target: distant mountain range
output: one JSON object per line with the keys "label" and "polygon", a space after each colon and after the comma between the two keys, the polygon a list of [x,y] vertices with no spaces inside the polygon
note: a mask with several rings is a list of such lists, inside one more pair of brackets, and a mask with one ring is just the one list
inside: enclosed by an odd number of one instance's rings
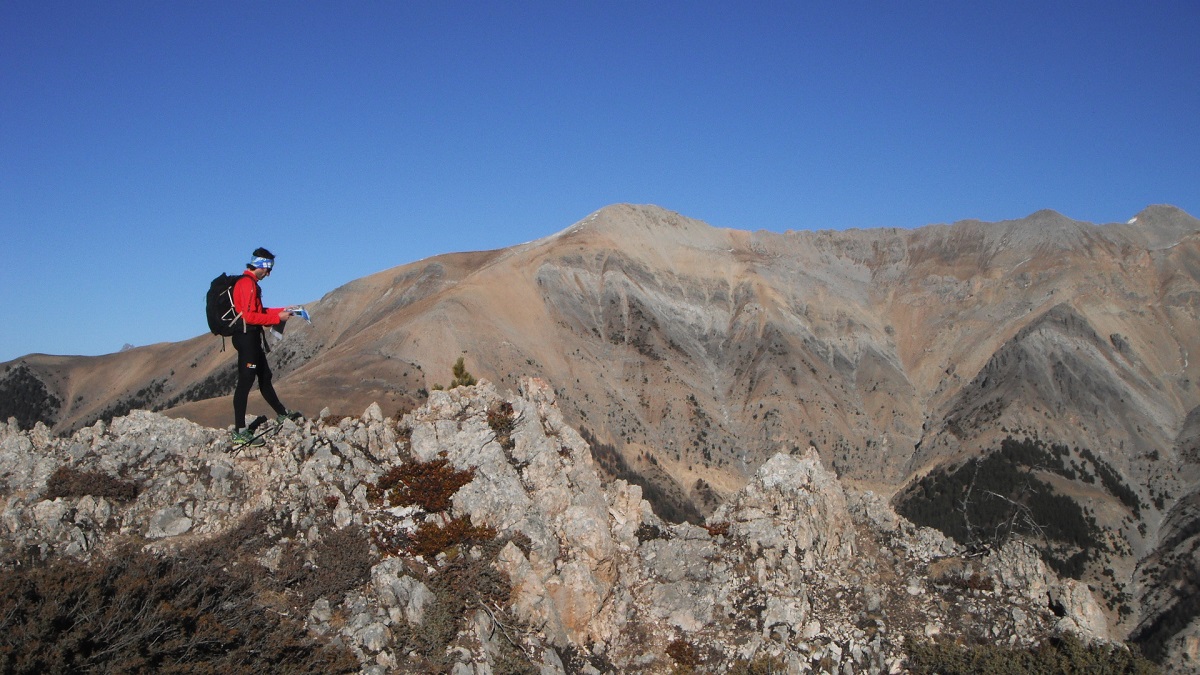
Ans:
{"label": "distant mountain range", "polygon": [[[270,356],[282,400],[306,413],[357,414],[375,400],[389,416],[406,411],[451,379],[451,366],[460,355],[472,374],[509,389],[523,376],[539,376],[553,387],[566,420],[581,430],[608,474],[640,483],[663,517],[696,520],[738,489],[769,456],[813,446],[844,482],[888,496],[917,522],[941,502],[963,536],[986,546],[1006,529],[1045,539],[1044,555],[1105,592],[1112,625],[1150,645],[1182,644],[1197,631],[1200,577],[1190,562],[1200,525],[1200,362],[1200,221],[1171,206],[1151,206],[1126,223],[1094,225],[1043,210],[1020,220],[851,231],[750,232],[720,229],[654,206],[609,206],[546,238],[502,250],[449,254],[390,269],[344,285],[307,306],[315,323],[292,322]],[[0,415],[66,432],[135,408],[153,409],[218,427],[230,423],[234,352],[206,334],[188,341],[147,346],[99,357],[29,355],[0,366]],[[1020,484],[987,488],[1011,509],[999,515],[971,510],[984,505],[982,478],[1010,474]],[[1083,538],[1045,528],[1066,502],[1090,531]]]}

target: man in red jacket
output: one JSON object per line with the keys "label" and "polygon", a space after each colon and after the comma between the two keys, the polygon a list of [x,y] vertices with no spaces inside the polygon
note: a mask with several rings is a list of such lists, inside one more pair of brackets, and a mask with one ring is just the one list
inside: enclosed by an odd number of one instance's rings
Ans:
{"label": "man in red jacket", "polygon": [[241,330],[235,330],[231,340],[238,354],[238,380],[233,399],[235,422],[233,437],[235,445],[262,445],[263,441],[244,428],[249,393],[256,378],[263,398],[277,414],[277,422],[299,418],[301,414],[288,410],[280,401],[271,382],[272,378],[266,356],[265,335],[264,327],[280,325],[293,315],[284,308],[263,308],[259,283],[272,273],[275,256],[265,248],[258,248],[253,252],[251,261],[233,288],[233,304],[242,321]]}

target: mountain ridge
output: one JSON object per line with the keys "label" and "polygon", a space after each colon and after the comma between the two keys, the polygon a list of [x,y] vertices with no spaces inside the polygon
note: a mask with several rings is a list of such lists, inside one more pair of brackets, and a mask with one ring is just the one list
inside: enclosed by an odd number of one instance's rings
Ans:
{"label": "mountain ridge", "polygon": [[[271,359],[282,399],[312,415],[326,406],[339,415],[378,402],[389,414],[413,408],[449,376],[449,365],[462,355],[472,371],[502,387],[516,387],[520,376],[538,376],[552,385],[565,418],[600,447],[611,448],[609,468],[657,493],[656,506],[696,519],[736,492],[763,462],[781,451],[814,446],[843,481],[905,500],[914,482],[995,450],[1009,437],[1038,439],[1068,449],[1067,461],[1083,468],[1052,480],[1121,545],[1094,552],[1088,578],[1115,598],[1109,619],[1122,632],[1167,610],[1161,587],[1137,570],[1141,559],[1178,559],[1192,540],[1158,534],[1170,512],[1172,532],[1189,532],[1189,510],[1171,511],[1199,491],[1200,459],[1194,449],[1200,367],[1189,356],[1200,349],[1200,221],[1171,206],[1147,206],[1130,223],[1088,224],[1048,210],[998,224],[969,221],[904,230],[754,232],[716,228],[659,207],[622,204],[606,207],[547,237],[497,251],[446,254],[379,272],[342,286],[309,305],[318,324],[290,326]],[[216,427],[228,424],[231,363],[213,339],[203,337],[90,359],[28,356],[0,366],[5,374],[20,366],[62,404],[45,421],[61,432],[134,407],[154,408]],[[1100,474],[1109,482],[1099,490],[1085,481]]]}

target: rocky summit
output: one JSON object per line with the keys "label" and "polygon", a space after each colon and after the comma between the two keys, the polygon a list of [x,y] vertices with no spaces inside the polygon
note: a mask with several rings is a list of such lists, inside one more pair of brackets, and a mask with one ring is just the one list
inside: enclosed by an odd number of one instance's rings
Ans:
{"label": "rocky summit", "polygon": [[587,441],[563,419],[553,387],[534,377],[503,393],[489,382],[430,393],[427,402],[396,420],[373,404],[359,416],[287,421],[267,432],[264,446],[231,449],[227,432],[141,410],[55,437],[42,424],[24,431],[13,421],[0,425],[3,567],[0,660],[4,672],[152,671],[237,672],[253,668],[287,672],[612,673],[898,673],[934,663],[939,649],[986,644],[991,651],[1064,645],[1138,663],[1110,634],[1104,611],[1086,584],[1056,575],[1019,537],[998,548],[967,550],[939,532],[905,520],[879,495],[844,484],[812,446],[776,453],[700,524],[666,522],[655,515],[639,487],[618,479],[604,482]]}

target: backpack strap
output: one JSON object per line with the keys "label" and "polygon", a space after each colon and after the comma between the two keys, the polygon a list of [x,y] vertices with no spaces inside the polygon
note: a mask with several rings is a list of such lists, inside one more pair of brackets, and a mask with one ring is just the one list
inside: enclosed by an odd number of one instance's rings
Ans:
{"label": "backpack strap", "polygon": [[230,309],[221,319],[226,320],[232,329],[236,330],[236,325],[238,321],[242,321],[242,331],[247,333],[248,329],[246,323],[242,317],[242,313],[238,312],[234,298],[233,293],[235,287],[245,276],[238,276],[228,287],[225,292],[229,299]]}

